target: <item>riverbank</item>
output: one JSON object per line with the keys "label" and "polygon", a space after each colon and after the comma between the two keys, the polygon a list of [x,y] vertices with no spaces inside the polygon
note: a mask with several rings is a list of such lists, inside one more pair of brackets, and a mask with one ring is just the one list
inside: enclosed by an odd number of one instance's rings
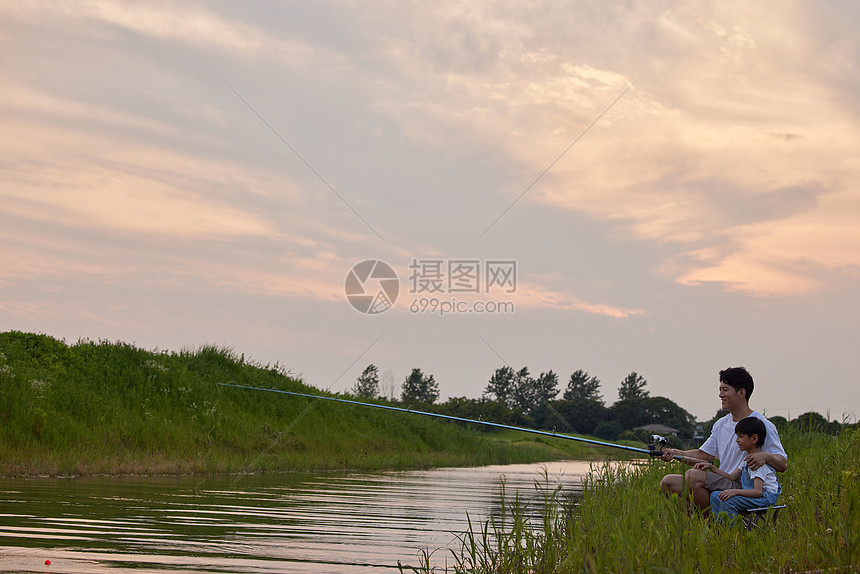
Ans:
{"label": "riverbank", "polygon": [[175,352],[140,349],[126,343],[81,341],[70,345],[48,336],[14,331],[0,333],[0,476],[170,475],[269,472],[402,469],[518,463],[599,457],[599,450],[569,441],[545,439],[514,432],[491,432],[408,414],[287,396],[218,385],[227,383],[321,395],[322,391],[306,385],[281,365],[262,365],[250,361],[228,349],[209,346]]}
{"label": "riverbank", "polygon": [[[774,526],[757,529],[751,534],[740,528],[731,529],[702,516],[687,517],[678,499],[665,499],[657,487],[662,475],[678,472],[686,467],[655,460],[642,465],[608,465],[585,483],[582,497],[572,501],[561,489],[546,488],[541,512],[536,517],[533,509],[523,508],[509,491],[501,504],[508,510],[502,519],[482,524],[472,524],[464,536],[452,572],[508,574],[523,572],[696,572],[719,573],[773,572],[857,572],[860,561],[860,430],[855,425],[834,436],[788,430],[781,439],[789,455],[789,469],[779,477],[783,490],[779,503],[788,505]],[[430,573],[429,567],[412,567],[414,572]]]}

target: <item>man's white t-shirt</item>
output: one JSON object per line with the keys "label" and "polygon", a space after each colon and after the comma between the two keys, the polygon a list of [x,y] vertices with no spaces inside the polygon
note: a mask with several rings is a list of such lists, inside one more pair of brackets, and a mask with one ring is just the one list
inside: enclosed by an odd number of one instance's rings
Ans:
{"label": "man's white t-shirt", "polygon": [[[714,424],[711,434],[699,449],[719,459],[719,468],[725,472],[730,473],[737,469],[745,456],[744,452],[739,449],[735,441],[736,437],[735,428],[737,422],[732,419],[731,412]],[[761,449],[762,451],[783,456],[787,459],[787,455],[780,441],[776,427],[757,411],[753,411],[750,416],[755,416],[764,422],[767,434],[764,444]]]}

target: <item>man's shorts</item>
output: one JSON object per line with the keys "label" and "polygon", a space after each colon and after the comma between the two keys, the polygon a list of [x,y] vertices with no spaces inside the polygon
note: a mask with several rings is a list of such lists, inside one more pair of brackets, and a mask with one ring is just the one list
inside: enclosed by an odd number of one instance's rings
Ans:
{"label": "man's shorts", "polygon": [[709,492],[719,491],[731,489],[742,489],[741,481],[731,481],[712,472],[707,472],[706,474],[705,489]]}

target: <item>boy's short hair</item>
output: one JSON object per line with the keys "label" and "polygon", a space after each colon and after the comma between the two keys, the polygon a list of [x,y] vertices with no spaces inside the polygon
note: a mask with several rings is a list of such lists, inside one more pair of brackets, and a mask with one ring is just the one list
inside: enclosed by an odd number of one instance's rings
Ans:
{"label": "boy's short hair", "polygon": [[757,435],[758,439],[755,446],[761,447],[764,444],[767,434],[766,426],[762,420],[754,416],[750,416],[743,419],[738,422],[735,427],[735,433],[738,435],[743,434],[749,436]]}
{"label": "boy's short hair", "polygon": [[745,367],[732,367],[719,372],[719,381],[732,386],[737,392],[742,388],[746,390],[745,397],[747,402],[752,395],[754,388],[754,383],[752,377]]}

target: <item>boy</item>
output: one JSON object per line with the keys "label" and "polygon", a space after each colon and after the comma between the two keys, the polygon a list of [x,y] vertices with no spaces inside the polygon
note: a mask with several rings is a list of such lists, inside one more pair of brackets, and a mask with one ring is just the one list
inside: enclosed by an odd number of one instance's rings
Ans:
{"label": "boy", "polygon": [[[713,472],[733,482],[740,478],[741,488],[713,491],[710,495],[711,512],[722,522],[721,512],[726,512],[731,524],[740,510],[772,506],[776,503],[781,490],[775,470],[766,464],[752,471],[745,460],[730,474],[716,467],[711,462],[701,462],[694,465],[695,469]],[[740,450],[748,455],[760,452],[767,435],[767,430],[763,422],[759,418],[751,416],[740,420],[735,427],[736,442]]]}

